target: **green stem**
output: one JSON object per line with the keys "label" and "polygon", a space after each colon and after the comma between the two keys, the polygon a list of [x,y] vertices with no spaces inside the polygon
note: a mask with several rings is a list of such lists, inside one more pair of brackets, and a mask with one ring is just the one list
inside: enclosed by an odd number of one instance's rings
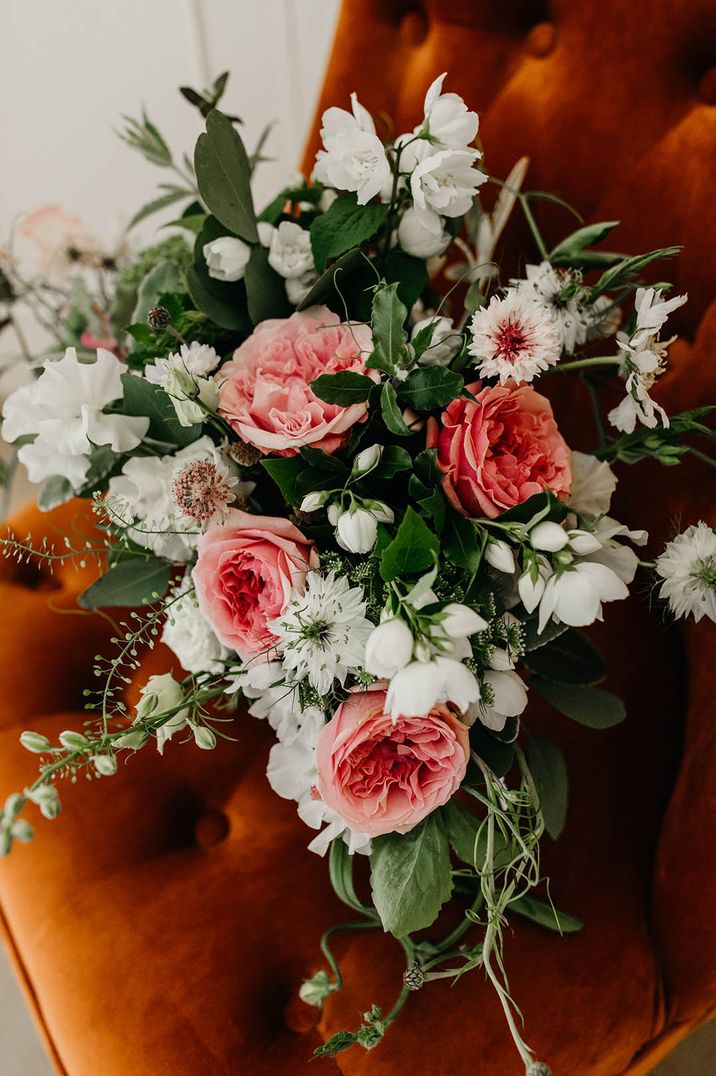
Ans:
{"label": "green stem", "polygon": [[354,930],[374,929],[376,925],[373,921],[352,921],[354,922],[339,923],[328,929],[323,935],[320,941],[320,948],[334,975],[334,991],[341,990],[343,983],[343,978],[340,966],[328,943],[332,936],[340,932]]}
{"label": "green stem", "polygon": [[716,459],[711,457],[697,449],[692,447],[688,447],[688,452],[703,462],[713,467],[716,467]]}
{"label": "green stem", "polygon": [[541,258],[545,261],[549,260],[549,254],[540,233],[534,217],[528,203],[528,199],[522,194],[518,194],[518,196],[524,215],[534,239],[539,251]]}
{"label": "green stem", "polygon": [[579,369],[610,365],[621,366],[623,361],[621,357],[617,356],[599,356],[596,357],[580,359],[556,365],[552,368],[551,372],[558,372],[562,373]]}

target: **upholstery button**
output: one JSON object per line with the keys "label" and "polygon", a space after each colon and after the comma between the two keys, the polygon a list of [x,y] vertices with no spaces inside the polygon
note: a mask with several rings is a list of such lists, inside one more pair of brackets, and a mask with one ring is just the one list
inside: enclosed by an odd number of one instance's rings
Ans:
{"label": "upholstery button", "polygon": [[526,41],[526,47],[530,53],[536,57],[543,57],[550,53],[554,47],[556,42],[556,25],[552,22],[546,21],[537,24],[533,26],[528,35]]}
{"label": "upholstery button", "polygon": [[416,46],[422,43],[428,35],[429,27],[427,16],[421,9],[412,9],[405,13],[400,22],[399,29],[399,35],[402,42],[410,46]]}
{"label": "upholstery button", "polygon": [[290,998],[284,1007],[284,1024],[290,1030],[297,1033],[306,1033],[314,1029],[318,1023],[321,1016],[321,1011],[319,1007],[309,1005],[302,1000],[296,991]]}
{"label": "upholstery button", "polygon": [[210,809],[200,816],[195,825],[194,834],[196,843],[202,848],[207,849],[221,842],[227,837],[230,828],[229,821],[226,815],[218,810]]}
{"label": "upholstery button", "polygon": [[699,94],[703,102],[710,105],[716,105],[716,66],[706,72],[699,81]]}

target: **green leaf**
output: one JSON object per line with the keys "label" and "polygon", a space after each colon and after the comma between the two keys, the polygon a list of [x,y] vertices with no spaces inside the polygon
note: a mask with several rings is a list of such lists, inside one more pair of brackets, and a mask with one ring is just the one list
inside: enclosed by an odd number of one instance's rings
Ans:
{"label": "green leaf", "polygon": [[398,297],[396,283],[379,288],[375,293],[372,304],[371,324],[374,349],[366,363],[367,367],[377,368],[391,375],[400,366],[406,350],[407,334],[404,327],[407,316],[407,309]]}
{"label": "green leaf", "polygon": [[129,559],[118,562],[77,598],[78,603],[82,608],[93,609],[108,606],[132,607],[145,604],[165,594],[169,585],[172,567],[167,561],[154,557],[145,560]]}
{"label": "green leaf", "polygon": [[563,684],[580,684],[593,685],[606,677],[606,667],[600,654],[583,634],[573,629],[569,629],[561,633],[558,637],[539,648],[526,653],[523,660],[528,667],[544,679]]}
{"label": "green leaf", "polygon": [[417,574],[432,567],[439,550],[439,540],[414,509],[408,507],[393,540],[384,551],[381,558],[381,574],[384,580],[389,582],[400,576]]}
{"label": "green leaf", "polygon": [[484,861],[485,849],[484,840],[479,837],[481,821],[452,799],[440,809],[445,830],[450,844],[458,858],[465,863],[480,870]]}
{"label": "green leaf", "polygon": [[551,683],[538,677],[532,677],[529,684],[558,711],[581,724],[594,729],[604,729],[612,727],[622,722],[626,716],[624,704],[621,699],[611,693],[598,688],[576,684],[561,684]]}
{"label": "green leaf", "polygon": [[194,160],[198,186],[202,199],[212,214],[228,229],[248,243],[258,243],[256,220],[250,186],[250,162],[241,138],[228,118],[216,109],[209,113],[206,123],[206,132],[199,136],[195,150]]}
{"label": "green leaf", "polygon": [[148,417],[150,421],[148,435],[158,441],[170,443],[179,447],[184,447],[192,443],[201,435],[202,427],[199,423],[184,428],[179,422],[171,399],[160,386],[152,384],[143,378],[128,373],[121,376],[124,393],[123,414],[131,416],[141,416]]}
{"label": "green leaf", "polygon": [[287,502],[293,505],[299,505],[302,498],[297,489],[297,482],[300,475],[307,469],[304,461],[300,457],[285,457],[261,460],[261,464],[278,486]]}
{"label": "green leaf", "polygon": [[446,406],[449,402],[459,396],[464,384],[463,376],[445,367],[437,366],[413,370],[399,387],[398,396],[401,402],[417,411],[428,411]]}
{"label": "green leaf", "polygon": [[268,251],[259,246],[253,249],[244,276],[249,315],[254,326],[270,318],[288,317],[293,310],[288,300],[284,280],[268,263]]}
{"label": "green leaf", "polygon": [[617,264],[606,270],[591,290],[588,301],[592,302],[607,290],[626,278],[630,278],[656,260],[675,256],[680,253],[681,247],[677,246],[660,248],[644,254],[625,258]]}
{"label": "green leaf", "polygon": [[477,571],[481,563],[485,542],[485,532],[478,534],[478,530],[473,522],[455,512],[450,512],[447,517],[442,537],[443,552],[450,562],[472,573]]}
{"label": "green leaf", "polygon": [[49,511],[71,499],[74,495],[73,489],[69,481],[64,476],[54,475],[45,480],[38,496],[38,507],[45,512]]}
{"label": "green leaf", "polygon": [[395,474],[411,469],[413,464],[412,458],[409,452],[405,449],[396,445],[387,445],[384,449],[379,463],[373,474],[382,478],[392,478]]}
{"label": "green leaf", "polygon": [[619,225],[620,221],[606,221],[585,226],[576,230],[555,246],[550,255],[550,260],[556,257],[573,255],[582,251],[586,248],[598,244]]}
{"label": "green leaf", "polygon": [[383,277],[389,283],[396,283],[398,298],[410,310],[420,297],[429,283],[429,279],[425,261],[399,250],[395,250],[388,253],[386,257],[379,261],[379,267]]}
{"label": "green leaf", "polygon": [[192,191],[184,188],[180,188],[176,187],[160,195],[156,198],[143,205],[134,215],[127,226],[127,231],[143,220],[164,208],[177,202],[183,199],[192,197]]}
{"label": "green leaf", "polygon": [[381,413],[386,427],[393,433],[399,436],[409,436],[411,431],[403,419],[402,413],[397,403],[397,396],[393,385],[389,382],[385,382],[382,387],[380,399]]}
{"label": "green leaf", "polygon": [[514,760],[514,745],[510,742],[503,742],[477,720],[471,730],[471,741],[475,752],[489,767],[497,777],[503,777],[509,772]]}
{"label": "green leaf", "polygon": [[553,620],[549,621],[542,632],[538,634],[538,614],[533,614],[522,622],[525,651],[530,651],[541,648],[568,630],[568,626]]}
{"label": "green leaf", "polygon": [[350,853],[347,846],[341,837],[332,840],[329,855],[329,866],[330,880],[337,895],[348,907],[370,918],[376,918],[375,909],[362,903],[356,894],[353,879],[353,869],[354,857]]}
{"label": "green leaf", "polygon": [[397,937],[403,937],[430,925],[436,918],[443,904],[449,899],[453,888],[448,843],[438,812],[434,812],[406,834],[388,834],[374,839],[371,857],[371,885],[373,900],[385,931]]}
{"label": "green leaf", "polygon": [[340,196],[335,200],[327,211],[316,218],[311,225],[311,244],[316,268],[320,271],[324,270],[328,261],[372,238],[385,220],[389,209],[388,204],[371,202],[366,205],[358,205],[355,193],[348,193]]}
{"label": "green leaf", "polygon": [[[216,293],[217,289],[211,289],[207,283],[209,278],[205,268],[203,274],[196,264],[187,270],[187,286],[192,299],[198,309],[219,327],[247,334],[251,331],[251,324],[246,306],[245,290],[236,293],[236,299],[232,301],[219,298]],[[243,297],[243,304],[239,299]],[[230,289],[233,285],[227,285]]]}
{"label": "green leaf", "polygon": [[499,515],[500,522],[520,522],[534,526],[539,521],[547,520],[560,523],[568,513],[568,506],[548,490],[534,495],[504,512]]}
{"label": "green leaf", "polygon": [[561,934],[577,933],[583,929],[584,925],[582,921],[575,917],[556,909],[552,905],[529,896],[521,896],[510,902],[508,910],[516,913],[543,927]]}
{"label": "green leaf", "polygon": [[326,302],[333,294],[343,290],[343,285],[347,277],[366,264],[364,256],[359,249],[353,249],[338,258],[319,278],[308,293],[297,307],[298,312],[307,309],[312,306]]}
{"label": "green leaf", "polygon": [[139,287],[135,306],[132,315],[132,323],[141,323],[146,321],[148,311],[158,303],[159,296],[164,293],[171,292],[181,289],[181,279],[180,270],[174,261],[164,261],[150,270],[144,277]]}
{"label": "green leaf", "polygon": [[315,396],[327,403],[345,407],[366,401],[375,383],[369,376],[352,371],[341,371],[335,374],[322,374],[310,383],[310,387]]}
{"label": "green leaf", "polygon": [[537,792],[547,833],[555,840],[560,836],[565,824],[568,802],[568,777],[566,763],[563,753],[559,747],[547,738],[535,736],[529,736],[527,753],[528,763]]}

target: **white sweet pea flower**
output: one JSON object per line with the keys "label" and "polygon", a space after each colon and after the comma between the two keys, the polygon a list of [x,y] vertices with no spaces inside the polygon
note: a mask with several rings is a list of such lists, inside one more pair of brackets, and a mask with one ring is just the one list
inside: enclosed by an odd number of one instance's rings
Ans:
{"label": "white sweet pea flower", "polygon": [[390,712],[394,722],[400,716],[409,717],[424,716],[439,703],[453,702],[462,714],[479,698],[480,688],[475,676],[462,662],[451,657],[436,656],[428,661],[413,661],[402,669],[391,679],[386,695],[386,711]]}
{"label": "white sweet pea flower", "polygon": [[608,512],[613,494],[618,480],[608,463],[588,454],[572,451],[572,485],[567,504],[576,513],[587,516],[599,516]]}
{"label": "white sweet pea flower", "polygon": [[380,192],[390,180],[390,165],[382,143],[376,134],[372,117],[360,103],[355,93],[351,95],[352,113],[333,106],[323,113],[321,133],[324,148],[317,153],[314,177],[320,182],[343,191],[356,191],[358,204],[364,205]]}
{"label": "white sweet pea flower", "polygon": [[457,353],[462,344],[462,335],[455,328],[451,319],[444,317],[424,318],[414,324],[411,334],[411,340],[415,338],[420,332],[432,325],[432,333],[429,345],[420,356],[418,361],[421,366],[447,366]]}
{"label": "white sweet pea flower", "polygon": [[268,259],[269,265],[280,275],[286,279],[295,280],[304,276],[310,271],[315,271],[309,231],[293,221],[282,221],[274,230],[271,238]]}
{"label": "white sweet pea flower", "polygon": [[390,679],[411,662],[414,643],[412,632],[404,622],[396,618],[391,618],[384,621],[373,630],[366,643],[364,665],[367,671],[381,679]]}
{"label": "white sweet pea flower", "polygon": [[243,278],[251,253],[251,247],[243,241],[235,237],[229,236],[223,236],[209,242],[203,246],[202,251],[207,267],[208,275],[214,279],[226,282],[235,282]]}
{"label": "white sweet pea flower", "polygon": [[484,555],[488,563],[496,570],[502,573],[512,575],[515,571],[515,563],[513,550],[504,540],[490,538],[487,544]]}
{"label": "white sweet pea flower", "polygon": [[109,445],[114,453],[123,453],[137,447],[149,428],[149,418],[104,413],[104,408],[123,397],[122,376],[128,368],[110,352],[99,348],[94,362],[79,362],[75,348],[68,348],[61,359],[47,362],[40,376],[31,384],[22,386],[8,397],[3,408],[3,436],[9,443],[26,436],[34,436],[36,440],[19,448],[18,458],[27,468],[30,481],[38,483],[53,475],[65,477],[76,491],[82,487],[90,466],[90,456],[94,446]]}
{"label": "white sweet pea flower", "polygon": [[399,245],[406,253],[425,260],[442,255],[453,240],[449,233],[440,225],[437,232],[425,226],[417,210],[410,206],[404,212],[399,223],[397,236]]}
{"label": "white sweet pea flower", "polygon": [[528,701],[526,687],[519,675],[510,669],[498,670],[486,670],[481,684],[488,689],[482,692],[480,700],[471,707],[470,713],[489,729],[497,732],[502,731],[508,718],[519,716],[524,710]]}
{"label": "white sweet pea flower", "polygon": [[640,560],[635,553],[628,545],[615,539],[624,538],[639,546],[643,546],[649,538],[645,530],[630,530],[627,526],[608,516],[603,516],[594,526],[591,532],[592,536],[599,542],[600,548],[589,554],[587,560],[604,565],[613,571],[623,583],[629,585],[633,580]]}
{"label": "white sweet pea flower", "polygon": [[487,179],[486,175],[473,167],[479,155],[476,151],[445,149],[433,154],[418,163],[411,176],[410,189],[418,219],[425,229],[437,237],[443,233],[442,217],[458,217],[464,215],[472,204],[478,187]]}
{"label": "white sweet pea flower", "polygon": [[566,569],[552,575],[547,581],[539,609],[538,632],[542,632],[551,618],[574,627],[586,626],[597,620],[602,620],[602,603],[628,597],[627,586],[612,569],[603,564],[593,561],[576,561]]}

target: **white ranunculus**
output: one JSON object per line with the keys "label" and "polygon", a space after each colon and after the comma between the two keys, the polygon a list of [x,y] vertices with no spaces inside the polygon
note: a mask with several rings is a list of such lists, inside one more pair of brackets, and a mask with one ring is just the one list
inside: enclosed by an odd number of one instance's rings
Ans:
{"label": "white ranunculus", "polygon": [[316,282],[319,278],[319,274],[313,269],[309,269],[302,275],[296,278],[288,278],[285,282],[286,293],[289,301],[292,305],[297,306],[302,303],[306,298]]}
{"label": "white ranunculus", "polygon": [[390,180],[390,165],[382,143],[376,134],[373,120],[367,111],[358,101],[356,94],[351,94],[352,113],[336,107],[329,108],[323,113],[321,133],[324,149],[317,153],[314,176],[319,182],[339,190],[356,192],[358,204],[364,205],[380,191]]}
{"label": "white ranunculus", "polygon": [[542,521],[530,530],[529,535],[530,544],[534,550],[549,552],[556,552],[564,548],[570,539],[566,531],[556,523],[548,521]]}
{"label": "white ranunculus", "polygon": [[426,259],[444,254],[451,241],[451,235],[443,228],[440,219],[437,232],[429,229],[423,224],[420,216],[415,208],[409,207],[402,215],[398,228],[398,244],[406,253],[422,259]]}
{"label": "white ranunculus", "polygon": [[[136,721],[149,719],[181,706],[184,699],[184,692],[181,686],[170,673],[151,676],[140,692],[141,698],[136,710]],[[189,713],[188,708],[181,708],[156,730],[157,750],[162,754],[166,743],[178,732],[186,727]]]}
{"label": "white ranunculus", "polygon": [[365,669],[376,677],[389,679],[410,663],[413,651],[414,639],[412,632],[402,620],[392,618],[384,621],[373,630],[366,643],[365,660]]}
{"label": "white ranunculus", "polygon": [[413,661],[402,669],[391,680],[386,695],[386,711],[390,712],[394,722],[399,716],[414,717],[427,715],[438,703],[453,702],[461,713],[467,711],[468,707],[479,698],[480,688],[475,676],[462,662],[449,657],[437,656],[428,661]]}
{"label": "white ranunculus", "polygon": [[79,362],[75,348],[68,348],[60,360],[47,362],[39,378],[31,384],[22,386],[8,397],[3,408],[3,437],[10,442],[24,436],[34,436],[36,440],[19,448],[18,457],[26,467],[31,481],[38,483],[53,475],[65,477],[75,490],[80,489],[88,472],[93,446],[109,445],[116,454],[129,451],[140,443],[149,426],[149,418],[104,413],[104,407],[123,397],[122,374],[127,373],[127,366],[112,353],[99,348],[94,362]]}
{"label": "white ranunculus", "polygon": [[251,253],[251,247],[240,239],[230,236],[222,236],[205,244],[202,249],[209,276],[214,279],[226,282],[235,282],[243,278]]}
{"label": "white ranunculus", "polygon": [[180,585],[167,611],[167,616],[162,635],[162,641],[176,656],[184,670],[189,673],[208,672],[214,674],[222,672],[225,667],[224,662],[229,652],[218,640],[213,630],[200,611],[191,583],[191,577],[187,576]]}
{"label": "white ranunculus", "polygon": [[527,691],[524,683],[516,672],[508,670],[489,670],[484,674],[483,681],[489,688],[494,701],[490,704],[479,702],[476,708],[477,716],[482,724],[493,731],[501,731],[509,717],[519,716],[524,710],[527,704]]}
{"label": "white ranunculus", "polygon": [[471,208],[477,189],[488,177],[473,166],[479,155],[474,150],[440,150],[418,163],[410,178],[410,188],[418,218],[427,230],[438,236],[442,231],[441,217],[461,217]]}
{"label": "white ranunculus", "polygon": [[311,245],[310,232],[293,221],[283,221],[273,230],[268,257],[269,264],[277,273],[286,279],[296,279],[315,269]]}
{"label": "white ranunculus", "polygon": [[491,539],[488,541],[484,554],[487,561],[493,568],[502,573],[512,575],[515,571],[515,563],[513,551],[509,545],[503,539]]}
{"label": "white ranunculus", "polygon": [[411,335],[411,339],[415,338],[419,332],[432,325],[432,334],[428,348],[421,355],[418,360],[421,366],[446,366],[456,354],[462,345],[462,335],[455,328],[451,320],[446,317],[423,318],[414,325]]}
{"label": "white ranunculus", "polygon": [[618,480],[608,463],[588,454],[572,451],[571,457],[572,465],[572,483],[571,490],[567,503],[572,510],[580,514],[590,516],[599,516],[608,512],[613,494]]}

